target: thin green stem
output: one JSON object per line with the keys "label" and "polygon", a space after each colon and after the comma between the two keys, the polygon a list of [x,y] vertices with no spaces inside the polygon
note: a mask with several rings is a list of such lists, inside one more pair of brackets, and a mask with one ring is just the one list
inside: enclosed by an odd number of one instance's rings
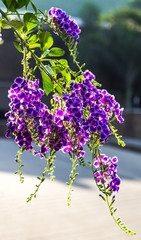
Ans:
{"label": "thin green stem", "polygon": [[16,9],[16,14],[18,17],[19,21],[21,21],[21,18],[19,13]]}
{"label": "thin green stem", "polygon": [[0,9],[0,12],[4,18],[8,21],[9,21],[9,20],[4,12]]}
{"label": "thin green stem", "polygon": [[27,79],[27,60],[26,53],[27,55],[26,49],[24,46],[23,53],[23,78]]}
{"label": "thin green stem", "polygon": [[22,148],[19,148],[19,150],[16,156],[16,159],[15,159],[18,164],[18,171],[15,172],[15,174],[19,173],[20,178],[20,182],[23,183],[24,181],[24,176],[23,178],[21,168],[25,165],[21,165],[21,158],[20,160],[21,155],[23,152]]}
{"label": "thin green stem", "polygon": [[75,171],[78,165],[77,162],[78,162],[78,158],[75,159],[75,155],[73,153],[73,158],[71,158],[72,162],[73,162],[72,167],[71,173],[70,176],[70,183],[68,184],[69,186],[69,191],[67,201],[68,207],[70,204],[71,199],[72,185],[75,180],[75,178],[78,174],[79,173],[75,173]]}
{"label": "thin green stem", "polygon": [[124,232],[129,234],[132,235],[136,235],[136,233],[131,231],[131,230],[126,227],[125,224],[121,222],[120,218],[115,218],[114,213],[115,213],[117,209],[114,209],[114,211],[112,206],[111,208],[111,204],[109,202],[109,198],[106,194],[106,201],[111,215],[113,219],[120,229],[124,231]]}
{"label": "thin green stem", "polygon": [[53,181],[54,178],[53,173],[54,168],[53,166],[53,162],[55,158],[55,153],[57,152],[52,151],[54,152],[50,152],[50,154],[48,158],[44,155],[44,156],[46,160],[47,161],[46,166],[44,169],[44,173],[43,171],[41,179],[40,177],[38,177],[36,178],[40,181],[39,184],[36,185],[36,187],[35,191],[31,194],[30,195],[27,199],[26,201],[28,202],[32,200],[33,197],[36,198],[36,195],[42,183],[45,181],[46,173],[50,171],[49,175],[50,175],[51,180]]}

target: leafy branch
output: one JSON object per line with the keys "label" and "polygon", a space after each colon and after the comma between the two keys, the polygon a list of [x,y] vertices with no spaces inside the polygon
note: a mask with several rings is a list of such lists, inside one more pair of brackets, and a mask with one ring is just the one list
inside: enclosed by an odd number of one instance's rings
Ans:
{"label": "leafy branch", "polygon": [[118,145],[122,145],[120,146],[125,147],[126,144],[125,143],[122,139],[121,141],[122,136],[120,134],[119,136],[117,132],[118,130],[110,123],[109,122],[109,126],[112,132],[116,139],[117,139]]}
{"label": "leafy branch", "polygon": [[[117,209],[118,208],[114,208],[113,205],[115,201],[115,196],[112,196],[112,192],[109,192],[109,187],[106,187],[104,183],[104,182],[100,184],[98,183],[96,179],[95,174],[97,171],[98,170],[94,168],[94,160],[97,155],[97,154],[96,153],[97,149],[93,148],[92,161],[90,165],[92,166],[92,170],[94,179],[98,188],[100,192],[102,192],[103,193],[99,195],[103,200],[104,201],[107,203],[110,213],[113,219],[120,229],[124,231],[124,232],[129,234],[131,235],[135,235],[137,234],[126,227],[125,223],[122,222],[120,217],[116,218],[114,214],[116,213]],[[101,169],[103,172],[103,168],[101,163],[100,167],[101,165]],[[109,203],[109,198],[111,198],[111,200]],[[99,153],[98,155],[100,155],[100,151]]]}
{"label": "leafy branch", "polygon": [[120,217],[116,218],[114,215],[117,210],[117,208],[115,208],[114,209],[113,204],[115,200],[114,199],[114,195],[112,198],[111,202],[109,202],[109,198],[106,194],[106,201],[108,205],[108,207],[110,211],[110,213],[115,222],[121,230],[122,230],[126,233],[130,234],[131,235],[135,235],[137,234],[126,227],[125,223],[122,222]]}

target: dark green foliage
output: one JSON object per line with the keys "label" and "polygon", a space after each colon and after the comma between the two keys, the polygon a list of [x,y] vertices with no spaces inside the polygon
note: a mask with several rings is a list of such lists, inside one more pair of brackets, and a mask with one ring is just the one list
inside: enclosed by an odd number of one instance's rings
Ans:
{"label": "dark green foliage", "polygon": [[[98,81],[106,88],[111,92],[116,95],[124,107],[132,107],[132,99],[136,92],[133,92],[133,86],[141,74],[140,64],[141,52],[141,13],[139,10],[128,7],[118,10],[113,12],[101,18],[101,14],[99,14],[97,21],[92,24],[88,25],[87,24],[83,27],[81,36],[81,40],[78,47],[80,52],[79,56],[79,60],[86,59],[86,64],[89,69],[96,74]],[[118,89],[118,95],[114,92]],[[139,81],[138,86],[141,85]],[[141,94],[139,93],[140,98],[141,98]]]}
{"label": "dark green foliage", "polygon": [[64,0],[60,1],[56,0],[49,1],[41,0],[35,0],[31,1],[36,5],[36,7],[42,10],[52,8],[50,7],[55,6],[61,8],[66,11],[70,13],[69,14],[73,16],[77,16],[80,14],[81,10],[84,6],[86,4],[89,2],[89,3],[94,4],[94,3],[99,7],[102,12],[109,12],[115,8],[118,8],[124,6],[128,4],[129,0],[117,0],[119,1],[111,0],[101,0],[103,1],[97,0],[77,0],[66,1]]}
{"label": "dark green foliage", "polygon": [[80,16],[84,21],[84,25],[85,24],[88,26],[92,25],[90,26],[92,26],[96,24],[99,17],[100,11],[97,5],[95,5],[91,3],[87,3],[87,5],[86,3],[81,11]]}
{"label": "dark green foliage", "polygon": [[14,10],[19,9],[25,6],[27,7],[30,1],[31,0],[2,0],[2,1],[7,8],[7,9],[11,11],[16,11]]}
{"label": "dark green foliage", "polygon": [[132,0],[129,4],[130,6],[137,9],[141,9],[141,0]]}

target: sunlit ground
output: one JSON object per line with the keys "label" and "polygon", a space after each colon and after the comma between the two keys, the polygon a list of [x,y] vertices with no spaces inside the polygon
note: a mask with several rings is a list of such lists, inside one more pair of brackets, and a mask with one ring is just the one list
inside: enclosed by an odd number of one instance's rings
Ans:
{"label": "sunlit ground", "polygon": [[[56,159],[56,178],[53,183],[48,179],[44,182],[39,191],[36,199],[33,199],[31,203],[26,203],[26,199],[33,191],[37,182],[36,175],[39,175],[45,165],[45,161],[34,158],[27,154],[23,155],[25,167],[25,182],[21,185],[18,175],[13,174],[17,169],[17,165],[14,160],[14,156],[17,150],[16,144],[12,141],[0,139],[0,212],[0,239],[5,240],[80,240],[128,240],[132,239],[139,240],[141,239],[141,160],[141,154],[129,151],[123,150],[108,146],[103,149],[109,156],[119,155],[119,174],[122,178],[121,188],[115,204],[118,208],[117,216],[120,216],[121,218],[131,230],[136,231],[137,235],[133,237],[123,233],[115,224],[108,211],[106,204],[100,199],[98,191],[93,180],[90,167],[82,168],[78,169],[80,173],[76,180],[72,197],[71,206],[67,207],[67,202],[68,186],[64,183],[68,180],[69,172],[71,169],[71,163],[68,158],[61,152]],[[88,154],[85,158],[89,158]]]}

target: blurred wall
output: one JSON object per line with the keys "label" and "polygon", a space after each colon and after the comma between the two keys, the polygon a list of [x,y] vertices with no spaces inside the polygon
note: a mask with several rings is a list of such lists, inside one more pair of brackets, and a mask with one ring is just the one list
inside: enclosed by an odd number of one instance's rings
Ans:
{"label": "blurred wall", "polygon": [[119,134],[120,134],[124,137],[129,137],[134,138],[141,139],[141,110],[139,109],[133,109],[135,110],[127,111],[123,114],[124,120],[125,120],[123,124],[119,124],[116,122],[115,121],[114,125],[118,130]]}
{"label": "blurred wall", "polygon": [[4,114],[9,108],[8,103],[9,105],[9,100],[7,96],[8,90],[9,88],[16,76],[21,76],[22,74],[22,68],[21,64],[22,56],[16,49],[13,44],[14,39],[14,35],[12,31],[10,30],[3,30],[2,33],[4,41],[4,44],[0,45],[0,117],[2,118]]}

